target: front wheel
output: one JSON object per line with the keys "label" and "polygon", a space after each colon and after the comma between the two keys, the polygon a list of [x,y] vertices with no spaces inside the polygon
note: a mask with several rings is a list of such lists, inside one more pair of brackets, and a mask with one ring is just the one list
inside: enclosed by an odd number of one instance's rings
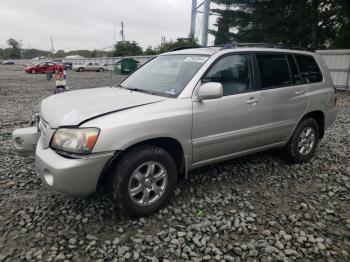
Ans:
{"label": "front wheel", "polygon": [[164,206],[170,199],[175,189],[177,178],[177,171],[175,162],[168,152],[159,147],[153,146],[141,146],[132,149],[124,155],[118,163],[111,177],[110,190],[112,200],[121,204],[130,215],[137,217],[150,215]]}
{"label": "front wheel", "polygon": [[99,72],[103,72],[104,70],[105,69],[101,68],[97,71]]}
{"label": "front wheel", "polygon": [[78,69],[79,72],[83,72],[84,71],[84,67],[83,69],[82,67]]}
{"label": "front wheel", "polygon": [[32,69],[31,72],[31,74],[36,74],[36,70]]}
{"label": "front wheel", "polygon": [[316,120],[312,118],[307,118],[302,120],[296,129],[292,137],[288,143],[286,147],[286,152],[288,157],[292,162],[297,163],[301,163],[306,162],[312,158],[315,152],[319,139],[319,128],[318,124]]}

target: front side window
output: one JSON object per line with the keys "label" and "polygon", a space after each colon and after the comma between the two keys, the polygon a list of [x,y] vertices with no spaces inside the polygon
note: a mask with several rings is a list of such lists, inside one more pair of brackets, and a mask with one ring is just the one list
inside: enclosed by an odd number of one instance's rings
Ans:
{"label": "front side window", "polygon": [[296,60],[298,64],[302,75],[305,81],[305,83],[312,83],[321,82],[323,78],[320,70],[315,60],[312,56],[306,55],[295,55]]}
{"label": "front side window", "polygon": [[137,91],[156,94],[165,96],[174,97],[178,96],[193,77],[209,57],[205,55],[162,55],[164,56],[159,56],[149,62],[143,66],[121,83],[119,86]]}
{"label": "front side window", "polygon": [[270,53],[272,54],[256,54],[256,56],[260,72],[262,88],[276,88],[291,85],[291,78],[288,65],[285,54],[276,54]]}
{"label": "front side window", "polygon": [[222,84],[223,88],[223,95],[226,96],[246,92],[250,89],[252,80],[252,72],[251,68],[250,55],[244,55],[232,55],[226,56],[218,61],[203,78],[203,82],[218,82]]}

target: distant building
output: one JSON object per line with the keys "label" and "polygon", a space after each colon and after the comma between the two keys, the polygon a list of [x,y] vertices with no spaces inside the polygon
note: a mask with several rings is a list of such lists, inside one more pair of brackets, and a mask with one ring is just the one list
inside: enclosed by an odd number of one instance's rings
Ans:
{"label": "distant building", "polygon": [[84,59],[85,57],[78,55],[68,55],[70,56],[66,56],[65,59]]}

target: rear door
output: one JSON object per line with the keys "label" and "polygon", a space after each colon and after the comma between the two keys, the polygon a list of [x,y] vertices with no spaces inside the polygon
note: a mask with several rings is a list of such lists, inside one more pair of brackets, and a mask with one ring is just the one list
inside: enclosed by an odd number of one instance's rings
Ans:
{"label": "rear door", "polygon": [[260,95],[261,91],[255,90],[256,84],[256,77],[252,65],[252,55],[248,53],[239,54],[235,53],[220,57],[203,77],[201,82],[220,82],[223,86],[223,97],[218,99],[206,100],[199,102],[193,102],[193,163],[199,165],[218,160],[255,148],[257,143],[257,131],[260,119]]}
{"label": "rear door", "polygon": [[295,60],[294,55],[274,52],[265,52],[261,53],[256,53],[255,56],[261,82],[261,106],[262,118],[258,144],[261,147],[283,143],[287,141],[299,120],[307,108],[308,102],[308,97],[306,93],[306,87],[304,84]]}

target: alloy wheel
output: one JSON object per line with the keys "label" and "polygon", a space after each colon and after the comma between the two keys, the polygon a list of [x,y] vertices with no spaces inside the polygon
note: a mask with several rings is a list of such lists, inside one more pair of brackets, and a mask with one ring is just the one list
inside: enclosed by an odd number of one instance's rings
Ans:
{"label": "alloy wheel", "polygon": [[305,155],[309,154],[312,150],[315,144],[315,130],[311,127],[305,127],[301,132],[299,136],[298,143],[298,150],[300,154]]}
{"label": "alloy wheel", "polygon": [[147,206],[152,204],[159,200],[165,191],[167,186],[168,178],[168,173],[164,166],[158,162],[154,161],[150,161],[144,163],[137,167],[130,177],[128,189],[129,196],[132,201],[138,205]]}

